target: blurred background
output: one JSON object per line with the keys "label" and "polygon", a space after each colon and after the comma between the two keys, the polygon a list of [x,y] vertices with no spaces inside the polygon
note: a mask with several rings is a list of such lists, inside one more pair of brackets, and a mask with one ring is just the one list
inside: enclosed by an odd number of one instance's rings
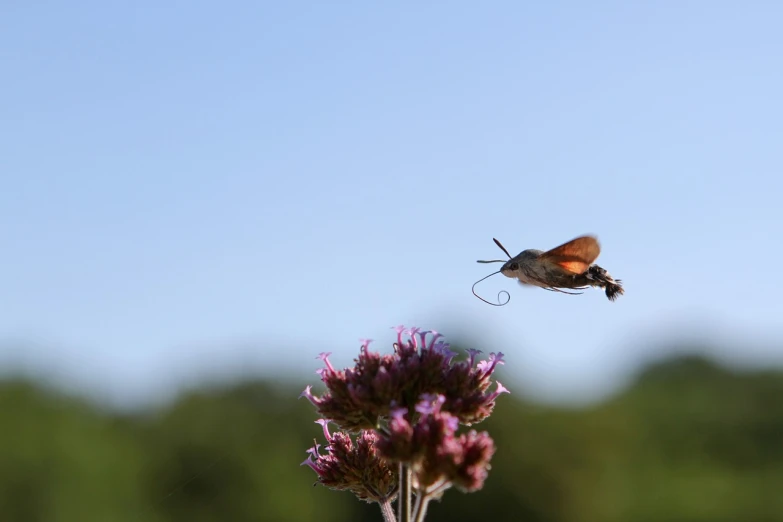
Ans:
{"label": "blurred background", "polygon": [[[474,348],[507,354],[498,378],[511,390],[484,424],[499,446],[485,489],[467,496],[452,490],[431,507],[428,520],[589,521],[782,521],[783,509],[783,280],[779,275],[783,149],[783,5],[775,2],[597,3],[442,2],[397,4],[232,2],[6,2],[0,8],[0,521],[297,521],[380,520],[378,508],[317,486],[314,472],[298,465],[320,430],[313,407],[296,396],[309,383],[320,393],[315,355],[330,350],[336,367],[350,367],[362,337],[376,339],[373,348],[390,352],[397,323],[438,330],[459,350]],[[585,232],[598,235],[603,249],[598,263],[625,283],[626,294],[613,304],[597,289],[576,297],[523,287],[498,275],[476,287],[487,300],[507,289],[512,301],[498,309],[471,296],[470,285],[499,266],[475,264],[477,259],[502,259],[493,236],[511,251],[552,248]]]}

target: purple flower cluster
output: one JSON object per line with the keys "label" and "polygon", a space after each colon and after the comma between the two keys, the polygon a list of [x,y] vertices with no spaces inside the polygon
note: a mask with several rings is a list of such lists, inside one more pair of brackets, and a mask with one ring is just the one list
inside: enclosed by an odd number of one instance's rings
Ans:
{"label": "purple flower cluster", "polygon": [[328,443],[326,455],[319,454],[320,445],[316,444],[308,450],[309,456],[303,463],[315,471],[321,484],[336,490],[349,490],[361,500],[379,503],[392,500],[396,492],[397,482],[396,472],[392,470],[384,459],[379,456],[376,447],[379,437],[377,433],[371,430],[363,430],[358,434],[355,445],[348,433],[339,431],[331,435],[328,429],[328,421],[321,419],[317,423],[322,424],[325,437]]}
{"label": "purple flower cluster", "polygon": [[[453,361],[456,355],[437,333],[399,326],[393,354],[382,355],[369,349],[370,340],[363,340],[354,368],[339,370],[333,367],[326,352],[319,355],[326,367],[317,370],[327,390],[319,397],[313,394],[309,385],[302,393],[317,409],[327,442],[323,454],[317,444],[308,451],[309,455],[303,464],[310,466],[318,475],[319,482],[333,489],[352,491],[360,499],[378,502],[383,510],[398,493],[398,467],[408,473],[420,504],[438,496],[452,485],[467,493],[482,488],[495,447],[487,432],[470,431],[457,436],[458,425],[469,425],[482,421],[492,413],[498,395],[508,392],[499,381],[494,391],[490,391],[491,377],[497,366],[504,363],[502,353],[491,353],[488,358],[477,362],[478,350],[468,350],[468,357],[462,361]],[[341,431],[330,434],[326,427],[332,421]],[[356,443],[349,434],[357,432]]]}
{"label": "purple flower cluster", "polygon": [[[449,349],[449,344],[438,340],[442,334],[412,328],[408,330],[398,325],[394,354],[382,355],[367,348],[371,340],[364,340],[354,369],[336,370],[328,360],[329,352],[318,355],[327,365],[318,371],[327,388],[326,393],[320,397],[313,396],[309,385],[303,393],[316,407],[319,414],[347,430],[376,429],[382,417],[388,417],[392,407],[405,408],[412,413],[417,402],[426,394],[441,394],[446,400],[441,409],[457,417],[460,423],[468,425],[482,421],[491,414],[498,394],[508,391],[498,382],[496,392],[488,393],[490,377],[498,364],[504,364],[501,353],[491,353],[488,359],[475,364],[479,350],[468,350],[469,358],[465,361],[452,363],[455,353]],[[409,340],[402,342],[405,334],[410,336]],[[427,334],[432,336],[427,345]]]}
{"label": "purple flower cluster", "polygon": [[474,429],[456,438],[455,433],[459,424],[457,417],[440,409],[446,401],[444,395],[425,396],[415,408],[420,417],[417,422],[412,423],[407,419],[408,413],[404,408],[394,409],[388,427],[388,434],[381,437],[378,443],[379,453],[392,462],[402,462],[410,465],[419,488],[429,492],[453,485],[466,492],[471,492],[481,488],[486,477],[490,460],[495,451],[494,442],[486,432],[477,433]]}

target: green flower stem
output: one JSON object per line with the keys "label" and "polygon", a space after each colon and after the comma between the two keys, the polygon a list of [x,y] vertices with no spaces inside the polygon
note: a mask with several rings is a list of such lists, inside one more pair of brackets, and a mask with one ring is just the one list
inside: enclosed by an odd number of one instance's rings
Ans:
{"label": "green flower stem", "polygon": [[425,518],[428,506],[429,503],[432,497],[428,494],[424,493],[421,496],[417,497],[415,516],[414,522],[423,522]]}
{"label": "green flower stem", "polygon": [[411,473],[410,468],[406,465],[400,462],[399,469],[399,483],[398,506],[398,522],[412,522],[411,513],[412,487],[411,480]]}
{"label": "green flower stem", "polygon": [[395,514],[390,501],[386,500],[379,503],[381,511],[383,516],[384,522],[395,522],[396,518]]}

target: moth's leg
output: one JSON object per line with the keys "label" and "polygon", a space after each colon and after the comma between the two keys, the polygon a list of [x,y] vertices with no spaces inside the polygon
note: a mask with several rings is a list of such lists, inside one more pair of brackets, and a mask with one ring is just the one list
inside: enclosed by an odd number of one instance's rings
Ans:
{"label": "moth's leg", "polygon": [[569,292],[558,289],[559,288],[548,287],[547,290],[553,291],[566,294],[569,295],[581,295],[584,293],[582,292]]}

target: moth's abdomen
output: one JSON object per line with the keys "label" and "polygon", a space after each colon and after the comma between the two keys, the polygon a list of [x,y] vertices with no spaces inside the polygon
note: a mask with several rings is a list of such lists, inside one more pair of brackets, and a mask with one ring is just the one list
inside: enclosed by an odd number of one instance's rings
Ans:
{"label": "moth's abdomen", "polygon": [[607,297],[610,301],[615,301],[620,295],[624,294],[624,289],[622,288],[620,280],[616,280],[615,283],[611,283],[607,284],[605,288],[605,292]]}
{"label": "moth's abdomen", "polygon": [[624,291],[621,280],[616,280],[604,269],[597,265],[591,265],[585,275],[588,279],[592,281],[593,286],[597,286],[605,289],[606,296],[611,301],[615,301],[620,295],[624,294]]}

